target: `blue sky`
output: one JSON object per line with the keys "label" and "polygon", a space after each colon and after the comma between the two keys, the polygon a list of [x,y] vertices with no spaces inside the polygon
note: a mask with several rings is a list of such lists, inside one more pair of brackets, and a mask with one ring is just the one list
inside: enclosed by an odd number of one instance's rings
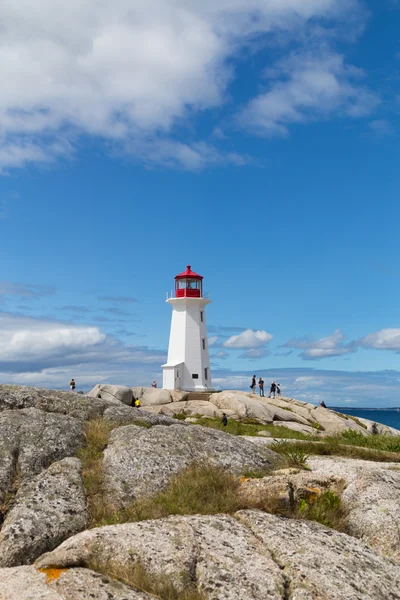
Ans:
{"label": "blue sky", "polygon": [[73,375],[83,390],[101,381],[137,385],[159,379],[168,343],[171,308],[163,302],[175,275],[189,263],[205,277],[205,287],[214,299],[208,310],[213,376],[219,386],[245,388],[252,373],[281,381],[286,393],[303,399],[353,405],[400,406],[399,224],[400,3],[388,0],[205,0],[201,3],[166,0],[73,1],[45,0],[35,7],[24,0],[6,0],[0,8],[0,78],[3,82],[0,115],[0,381],[65,388]]}

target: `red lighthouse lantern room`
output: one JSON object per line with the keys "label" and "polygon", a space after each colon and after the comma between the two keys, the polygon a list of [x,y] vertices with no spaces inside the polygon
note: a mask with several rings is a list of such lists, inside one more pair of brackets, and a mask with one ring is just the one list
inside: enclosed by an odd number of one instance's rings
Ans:
{"label": "red lighthouse lantern room", "polygon": [[202,298],[202,283],[203,277],[193,272],[189,264],[186,271],[177,275],[175,278],[175,293],[177,298],[185,297],[192,298]]}

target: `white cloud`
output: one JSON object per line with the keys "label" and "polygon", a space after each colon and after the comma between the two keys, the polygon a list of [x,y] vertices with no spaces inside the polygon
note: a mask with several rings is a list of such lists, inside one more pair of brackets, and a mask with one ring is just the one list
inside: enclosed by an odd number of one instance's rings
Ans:
{"label": "white cloud", "polygon": [[34,371],[39,372],[44,369],[59,368],[74,365],[91,364],[96,371],[106,370],[110,364],[127,365],[152,364],[161,365],[165,357],[163,352],[139,346],[131,346],[123,344],[114,338],[105,334],[98,327],[72,325],[61,322],[12,315],[7,313],[0,313],[0,371],[20,373],[26,371],[30,372]]}
{"label": "white cloud", "polygon": [[252,359],[263,358],[269,355],[270,353],[269,351],[263,348],[260,348],[256,349],[251,349],[247,350],[242,354],[238,357],[240,358],[247,359]]}
{"label": "white cloud", "polygon": [[223,343],[223,347],[241,349],[248,348],[250,349],[259,348],[269,343],[273,338],[271,334],[263,330],[259,330],[255,331],[250,329],[248,329],[237,335],[232,336],[227,340]]}
{"label": "white cloud", "polygon": [[215,354],[214,358],[221,358],[223,359],[228,358],[229,354],[230,353],[225,351],[225,350],[221,350]]}
{"label": "white cloud", "polygon": [[[168,135],[174,125],[198,112],[217,106],[224,102],[227,86],[233,75],[231,57],[258,35],[279,32],[297,32],[307,21],[335,19],[358,6],[356,0],[206,0],[200,2],[192,0],[86,0],[43,0],[36,2],[25,0],[3,0],[0,7],[0,79],[2,91],[0,101],[0,168],[20,166],[28,162],[47,162],[70,153],[78,135],[87,134],[118,142],[146,162],[197,168],[210,164],[241,164],[244,159],[234,154],[225,157],[212,147],[173,141]],[[353,109],[358,104],[352,99]]]}
{"label": "white cloud", "polygon": [[311,387],[318,387],[324,384],[323,380],[308,376],[299,376],[301,377],[297,377],[294,381],[294,385],[298,387],[306,388]]}
{"label": "white cloud", "polygon": [[355,351],[354,344],[344,344],[345,335],[338,329],[331,335],[315,340],[310,340],[306,338],[296,338],[291,340],[284,345],[285,347],[303,349],[303,351],[300,356],[307,360],[316,360],[328,357],[332,357],[344,355]]}
{"label": "white cloud", "polygon": [[17,361],[38,360],[82,351],[104,341],[106,337],[97,327],[77,327],[65,325],[55,322],[46,322],[24,317],[11,317],[7,315],[0,315],[0,362],[4,363]]}
{"label": "white cloud", "polygon": [[359,340],[358,344],[363,347],[368,348],[400,351],[400,329],[392,328],[387,328],[370,334]]}
{"label": "white cloud", "polygon": [[218,340],[218,336],[213,336],[209,337],[208,341],[208,345],[211,346],[215,345]]}
{"label": "white cloud", "polygon": [[289,124],[302,123],[325,118],[334,114],[356,118],[370,114],[379,102],[377,97],[359,82],[363,75],[361,70],[345,64],[343,56],[324,48],[319,52],[314,50],[308,53],[294,54],[278,63],[275,70],[268,72],[275,78],[268,91],[253,99],[241,114],[240,120],[243,125],[261,135],[287,135]]}

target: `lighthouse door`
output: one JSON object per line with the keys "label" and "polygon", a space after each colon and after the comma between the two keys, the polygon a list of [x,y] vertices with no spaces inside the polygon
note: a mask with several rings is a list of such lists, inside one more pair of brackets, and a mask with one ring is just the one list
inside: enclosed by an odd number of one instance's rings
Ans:
{"label": "lighthouse door", "polygon": [[180,390],[181,385],[180,370],[181,369],[175,369],[175,384],[174,389],[179,390]]}

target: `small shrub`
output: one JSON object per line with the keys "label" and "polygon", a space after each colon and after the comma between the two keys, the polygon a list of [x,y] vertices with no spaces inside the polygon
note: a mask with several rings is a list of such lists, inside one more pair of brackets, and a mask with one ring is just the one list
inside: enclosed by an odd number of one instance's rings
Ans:
{"label": "small shrub", "polygon": [[109,421],[98,419],[86,422],[85,431],[86,445],[78,451],[77,455],[82,462],[82,474],[90,522],[91,526],[99,522],[102,518],[109,510],[108,506],[104,501],[105,494],[104,487],[103,452],[108,445],[110,433],[117,425]]}
{"label": "small shrub", "polygon": [[301,499],[297,506],[298,517],[317,522],[328,527],[344,532],[346,529],[346,514],[341,505],[341,500],[338,495],[331,491],[328,491],[308,501]]}
{"label": "small shrub", "polygon": [[295,467],[305,469],[307,469],[306,463],[310,455],[300,444],[296,446],[289,442],[283,441],[278,441],[271,445],[271,449],[279,454],[284,457],[287,467]]}
{"label": "small shrub", "polygon": [[184,411],[182,411],[179,413],[174,414],[174,418],[178,420],[185,420],[189,415]]}

